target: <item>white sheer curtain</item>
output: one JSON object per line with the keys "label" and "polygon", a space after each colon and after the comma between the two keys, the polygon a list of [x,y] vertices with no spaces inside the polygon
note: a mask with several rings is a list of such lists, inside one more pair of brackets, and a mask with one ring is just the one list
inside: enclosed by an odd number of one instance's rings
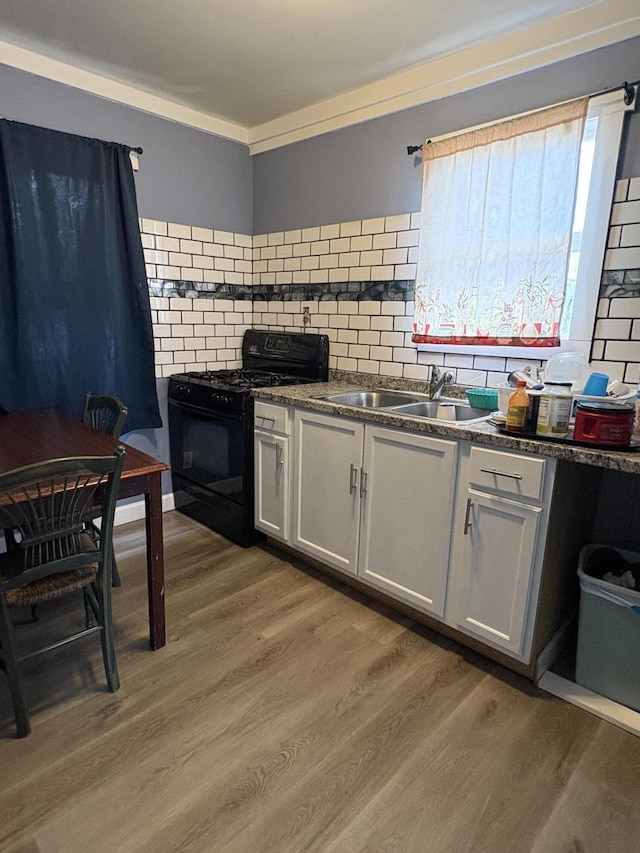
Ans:
{"label": "white sheer curtain", "polygon": [[423,145],[424,172],[421,224],[415,298],[414,342],[434,344],[557,346],[569,253],[581,142],[587,98]]}

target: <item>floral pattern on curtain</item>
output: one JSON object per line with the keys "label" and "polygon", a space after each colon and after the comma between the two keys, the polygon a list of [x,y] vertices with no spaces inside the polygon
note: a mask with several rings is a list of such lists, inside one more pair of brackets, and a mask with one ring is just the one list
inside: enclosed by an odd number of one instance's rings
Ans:
{"label": "floral pattern on curtain", "polygon": [[433,344],[535,346],[558,347],[582,137],[588,99],[583,99],[423,145],[423,195],[416,285],[413,342]]}

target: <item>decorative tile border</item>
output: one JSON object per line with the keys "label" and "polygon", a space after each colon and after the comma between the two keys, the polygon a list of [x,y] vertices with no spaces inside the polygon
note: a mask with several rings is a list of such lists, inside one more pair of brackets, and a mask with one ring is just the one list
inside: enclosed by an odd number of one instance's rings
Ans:
{"label": "decorative tile border", "polygon": [[640,296],[640,269],[631,269],[627,270],[604,271],[602,276],[600,292],[600,297],[629,297]]}
{"label": "decorative tile border", "polygon": [[326,284],[264,285],[242,285],[222,284],[205,282],[201,283],[149,279],[149,295],[159,297],[208,298],[274,301],[360,301],[364,300],[383,301],[413,301],[414,280],[400,280],[369,282],[350,282]]}

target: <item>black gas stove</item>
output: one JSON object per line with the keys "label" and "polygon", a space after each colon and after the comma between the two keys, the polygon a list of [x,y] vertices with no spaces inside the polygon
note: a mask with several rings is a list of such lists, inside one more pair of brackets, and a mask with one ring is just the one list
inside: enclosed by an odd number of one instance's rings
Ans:
{"label": "black gas stove", "polygon": [[285,333],[247,330],[242,341],[242,368],[187,372],[173,375],[169,381],[169,423],[172,475],[176,508],[200,521],[240,545],[250,545],[260,537],[253,527],[253,401],[251,390],[256,388],[326,381],[328,377],[328,339],[326,335]]}

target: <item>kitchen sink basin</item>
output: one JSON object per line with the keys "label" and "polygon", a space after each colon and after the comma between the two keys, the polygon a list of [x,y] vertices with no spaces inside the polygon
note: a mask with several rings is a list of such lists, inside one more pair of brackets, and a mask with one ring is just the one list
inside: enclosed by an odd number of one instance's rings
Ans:
{"label": "kitchen sink basin", "polygon": [[[411,404],[395,406],[390,409],[394,413],[418,417],[442,420],[451,420],[455,422],[483,420],[487,418],[489,414],[486,410],[472,407],[462,403],[448,403],[447,408],[449,414],[445,418],[444,414],[438,415],[438,407],[444,402],[440,400],[438,401],[416,402]],[[451,417],[451,412],[453,412],[453,417]]]}
{"label": "kitchen sink basin", "polygon": [[[490,415],[486,410],[473,407],[454,399],[446,398],[431,400],[424,394],[386,389],[376,389],[372,390],[345,392],[323,396],[318,399],[342,405],[372,409],[382,409],[391,413],[438,420],[450,420],[454,422],[474,422],[486,419]],[[447,403],[447,417],[442,412],[438,415],[438,407]]]}
{"label": "kitchen sink basin", "polygon": [[339,393],[326,396],[319,399],[347,406],[353,406],[367,408],[389,408],[422,401],[424,398],[416,394],[384,389],[377,390]]}

